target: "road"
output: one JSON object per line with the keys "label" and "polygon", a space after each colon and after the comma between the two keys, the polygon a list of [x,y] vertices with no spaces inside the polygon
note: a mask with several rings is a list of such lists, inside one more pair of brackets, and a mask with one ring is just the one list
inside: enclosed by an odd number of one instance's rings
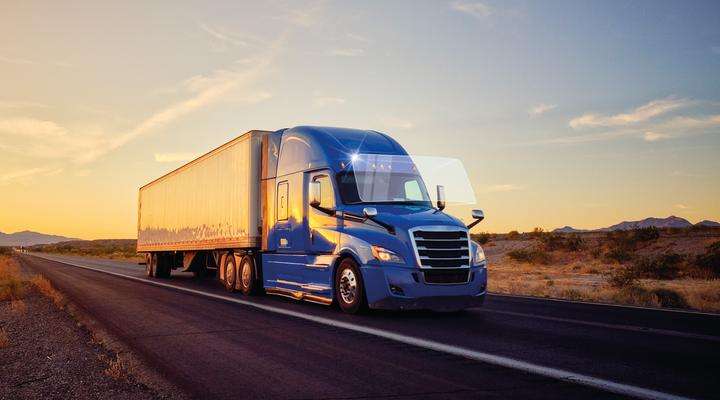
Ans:
{"label": "road", "polygon": [[714,315],[489,295],[485,307],[457,314],[376,312],[360,316],[345,315],[333,308],[271,296],[249,297],[226,293],[215,279],[195,280],[188,274],[174,274],[170,280],[146,279],[143,267],[125,262],[52,255],[34,256],[20,255],[21,266],[48,277],[69,299],[122,340],[164,376],[195,397],[212,398],[334,399],[375,398],[449,399],[454,398],[673,398],[720,398],[720,316]]}

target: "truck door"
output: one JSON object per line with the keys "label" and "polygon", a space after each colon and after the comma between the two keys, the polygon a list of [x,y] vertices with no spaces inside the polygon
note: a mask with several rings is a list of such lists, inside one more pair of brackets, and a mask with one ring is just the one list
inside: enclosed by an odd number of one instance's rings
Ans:
{"label": "truck door", "polygon": [[[332,254],[337,246],[339,239],[339,219],[333,215],[307,205],[308,227],[308,253],[313,255]],[[321,203],[324,209],[334,210],[336,205],[336,192],[329,171],[325,170],[308,173],[308,182],[319,182],[321,187]],[[309,184],[304,186],[308,191]]]}

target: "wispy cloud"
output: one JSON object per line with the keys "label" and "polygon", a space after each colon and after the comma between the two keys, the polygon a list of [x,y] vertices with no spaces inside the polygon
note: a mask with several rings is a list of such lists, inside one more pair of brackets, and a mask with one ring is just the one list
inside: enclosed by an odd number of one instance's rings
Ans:
{"label": "wispy cloud", "polygon": [[0,174],[0,185],[4,185],[17,182],[22,182],[39,175],[48,176],[53,176],[62,172],[63,168],[49,167],[34,167],[36,168],[22,169]]}
{"label": "wispy cloud", "polygon": [[411,129],[415,127],[414,123],[410,121],[392,117],[386,118],[383,122],[384,125],[390,128],[403,129]]}
{"label": "wispy cloud", "polygon": [[360,48],[340,48],[338,49],[333,49],[328,52],[329,54],[334,56],[349,57],[356,57],[361,55],[364,54],[364,50]]}
{"label": "wispy cloud", "polygon": [[0,101],[0,109],[7,109],[30,108],[49,108],[49,106],[45,104],[36,102],[20,101]]}
{"label": "wispy cloud", "polygon": [[182,152],[177,152],[173,153],[155,153],[154,158],[156,162],[165,163],[186,162],[194,159],[198,157],[198,153]]}
{"label": "wispy cloud", "polygon": [[687,205],[678,203],[680,204],[675,204],[674,207],[681,210],[686,210],[690,208]]}
{"label": "wispy cloud", "polygon": [[212,40],[212,50],[219,52],[223,52],[233,47],[245,47],[249,45],[249,43],[235,34],[228,32],[218,27],[213,27],[204,23],[199,24],[200,29],[209,35]]}
{"label": "wispy cloud", "polygon": [[492,8],[483,3],[479,2],[461,1],[455,1],[450,4],[452,9],[469,15],[478,19],[484,19],[492,14]]}
{"label": "wispy cloud", "polygon": [[569,122],[569,126],[574,129],[589,127],[604,127],[623,126],[642,122],[680,108],[692,104],[692,102],[686,99],[680,99],[672,97],[663,99],[655,100],[636,108],[630,112],[607,116],[593,113],[587,113],[573,119]]}
{"label": "wispy cloud", "polygon": [[529,115],[532,116],[536,116],[541,115],[556,108],[558,106],[555,104],[546,104],[542,103],[532,107],[528,110]]}
{"label": "wispy cloud", "polygon": [[73,66],[73,65],[67,62],[63,61],[56,61],[40,62],[32,60],[21,58],[16,58],[0,56],[0,62],[11,64],[20,65],[42,65],[40,64],[50,65],[63,68],[69,68]]}
{"label": "wispy cloud", "polygon": [[666,134],[648,131],[644,133],[643,138],[646,142],[653,142],[669,138],[671,136],[667,134]]}
{"label": "wispy cloud", "polygon": [[321,108],[329,106],[338,105],[342,105],[347,101],[343,98],[337,97],[320,96],[316,96],[313,101],[314,106]]}
{"label": "wispy cloud", "polygon": [[488,193],[509,192],[514,191],[518,191],[523,189],[523,187],[515,184],[495,184],[497,185],[492,185],[484,187],[482,191]]}

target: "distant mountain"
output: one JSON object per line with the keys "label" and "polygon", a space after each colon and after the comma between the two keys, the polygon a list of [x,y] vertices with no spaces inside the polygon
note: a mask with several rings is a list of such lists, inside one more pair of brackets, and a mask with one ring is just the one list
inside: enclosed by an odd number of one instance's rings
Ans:
{"label": "distant mountain", "polygon": [[720,227],[720,223],[715,221],[708,220],[704,220],[695,224],[695,226],[712,227]]}
{"label": "distant mountain", "polygon": [[658,228],[687,228],[693,225],[686,219],[674,216],[671,216],[667,218],[656,218],[652,217],[637,221],[625,221],[607,228],[601,229],[608,231],[625,230],[645,228],[653,227]]}
{"label": "distant mountain", "polygon": [[587,232],[587,230],[579,229],[574,228],[569,226],[565,226],[561,228],[554,229],[553,232],[560,233],[572,233]]}
{"label": "distant mountain", "polygon": [[[626,221],[604,228],[589,230],[576,229],[572,227],[567,226],[553,230],[553,232],[564,233],[591,232],[600,232],[646,228],[650,227],[661,228],[688,228],[694,225],[684,218],[675,216],[671,216],[666,218],[656,218],[652,217],[637,221]],[[720,223],[714,221],[704,220],[696,224],[697,226],[720,227]]]}
{"label": "distant mountain", "polygon": [[31,231],[23,231],[10,234],[0,232],[0,246],[29,246],[37,244],[48,244],[72,240],[77,240],[77,239],[54,235],[50,235]]}

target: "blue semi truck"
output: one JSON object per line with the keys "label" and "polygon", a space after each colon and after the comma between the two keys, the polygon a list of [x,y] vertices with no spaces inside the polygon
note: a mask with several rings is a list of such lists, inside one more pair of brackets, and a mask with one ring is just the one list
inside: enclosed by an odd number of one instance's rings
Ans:
{"label": "blue semi truck", "polygon": [[487,281],[486,261],[482,248],[470,239],[469,230],[484,218],[480,210],[472,210],[474,221],[468,226],[445,212],[445,188],[439,185],[433,189],[437,196],[433,202],[415,160],[390,136],[376,131],[325,127],[300,126],[276,131],[250,131],[140,188],[138,203],[138,252],[145,254],[147,275],[156,278],[170,278],[172,269],[191,272],[198,276],[216,275],[228,291],[238,291],[248,295],[262,292],[330,305],[335,303],[346,313],[356,313],[366,309],[404,309],[457,310],[482,305],[486,293]]}

